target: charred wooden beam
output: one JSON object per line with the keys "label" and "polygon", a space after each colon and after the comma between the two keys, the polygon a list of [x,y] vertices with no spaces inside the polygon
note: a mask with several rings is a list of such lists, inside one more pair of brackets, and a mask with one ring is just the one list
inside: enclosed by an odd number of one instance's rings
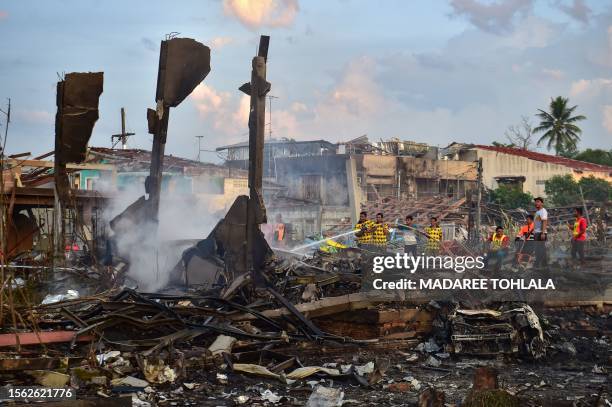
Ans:
{"label": "charred wooden beam", "polygon": [[257,286],[262,286],[263,282],[259,272],[254,265],[253,256],[254,244],[261,223],[266,223],[266,214],[262,196],[264,139],[265,135],[265,98],[272,85],[266,81],[266,65],[270,36],[261,36],[257,56],[252,59],[251,81],[243,85],[238,89],[250,96],[249,135],[249,176],[248,180],[249,192],[249,198],[247,206],[246,241],[245,261],[247,270],[251,273],[253,283]]}
{"label": "charred wooden beam", "polygon": [[149,132],[154,135],[151,159],[150,174],[145,185],[145,189],[149,195],[149,218],[157,224],[163,169],[163,162],[167,133],[170,108],[178,106],[210,72],[210,48],[190,38],[172,38],[161,42],[156,95],[156,110],[148,109],[147,116]]}
{"label": "charred wooden beam", "polygon": [[98,111],[99,98],[103,90],[103,72],[89,73],[67,73],[64,80],[57,82],[57,96],[56,100],[57,108],[55,127],[55,149],[54,172],[55,187],[54,238],[55,254],[60,256],[63,252],[64,239],[63,228],[64,211],[70,196],[70,185],[66,169],[68,163],[81,163],[86,159],[87,146],[95,124],[99,116]]}

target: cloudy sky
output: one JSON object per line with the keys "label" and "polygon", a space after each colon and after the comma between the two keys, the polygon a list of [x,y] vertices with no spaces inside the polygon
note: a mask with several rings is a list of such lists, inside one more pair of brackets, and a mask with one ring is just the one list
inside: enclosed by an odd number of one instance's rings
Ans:
{"label": "cloudy sky", "polygon": [[[453,141],[485,143],[504,140],[504,130],[525,115],[533,116],[538,108],[545,108],[553,96],[567,96],[589,120],[583,122],[582,147],[612,148],[612,0],[384,0],[196,0],[190,1],[0,0],[0,36],[4,39],[0,54],[0,102],[4,110],[7,97],[12,98],[13,114],[7,147],[11,153],[30,151],[34,154],[52,151],[55,107],[55,84],[60,73],[76,71],[104,71],[105,77],[100,113],[90,145],[110,147],[111,135],[120,131],[120,107],[126,107],[128,130],[135,132],[129,147],[150,149],[151,138],[146,129],[146,107],[153,107],[160,40],[173,31],[211,46],[212,71],[201,86],[171,114],[167,152],[191,158],[197,155],[196,136],[203,136],[201,148],[209,150],[246,139],[248,100],[236,89],[250,78],[250,60],[255,53],[260,33],[271,35],[268,70],[273,96],[272,130],[274,137],[344,141],[366,134],[373,140],[399,138],[444,146]],[[219,160],[216,154],[206,153],[206,160]]]}

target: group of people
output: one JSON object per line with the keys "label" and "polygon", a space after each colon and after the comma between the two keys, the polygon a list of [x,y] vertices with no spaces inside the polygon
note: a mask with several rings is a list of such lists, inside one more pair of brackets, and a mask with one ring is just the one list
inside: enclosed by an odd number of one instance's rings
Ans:
{"label": "group of people", "polygon": [[[413,256],[417,256],[417,246],[419,242],[419,236],[423,236],[427,239],[426,250],[428,254],[436,254],[439,250],[442,239],[442,230],[436,217],[431,217],[429,226],[421,230],[414,223],[413,215],[407,215],[402,223],[396,222],[397,229],[402,231],[404,242],[404,252]],[[391,229],[387,223],[385,223],[383,213],[376,213],[375,221],[368,219],[368,213],[364,211],[360,213],[359,220],[355,227],[355,235],[359,246],[364,247],[372,246],[373,248],[385,250],[391,236]]]}
{"label": "group of people", "polygon": [[[547,266],[547,257],[546,244],[548,233],[548,213],[544,206],[544,198],[538,197],[534,199],[536,213],[527,215],[525,224],[520,228],[515,240],[516,254],[515,263],[521,262],[530,256],[534,256],[534,268],[542,268]],[[571,256],[573,260],[579,259],[581,264],[584,263],[587,222],[583,215],[583,208],[577,206],[574,210],[574,222],[567,225],[572,232],[571,245]],[[489,264],[493,264],[494,270],[500,270],[503,262],[509,251],[509,239],[502,226],[497,226],[495,232],[488,239],[490,245],[488,255]]]}
{"label": "group of people", "polygon": [[[514,240],[516,249],[515,264],[520,263],[533,256],[535,268],[542,268],[547,266],[547,254],[546,243],[549,229],[548,212],[544,206],[544,198],[538,197],[534,199],[535,213],[527,215],[525,224],[521,227]],[[417,247],[422,240],[421,236],[426,239],[425,250],[427,254],[434,255],[439,252],[442,239],[442,230],[436,217],[431,217],[429,226],[422,229],[415,225],[413,215],[407,215],[402,223],[396,222],[396,227],[402,234],[404,242],[404,252],[413,256],[417,256]],[[368,218],[368,213],[364,211],[360,213],[359,220],[355,227],[355,236],[360,247],[386,250],[387,245],[390,240],[392,228],[385,222],[383,213],[377,213],[374,221]],[[488,239],[489,247],[487,255],[487,263],[495,270],[500,270],[504,261],[510,250],[510,240],[502,226],[497,226],[495,231]],[[587,221],[583,215],[583,208],[577,206],[574,210],[574,222],[567,225],[572,232],[571,245],[571,256],[574,260],[579,259],[582,264],[585,258],[585,244],[587,237]]]}

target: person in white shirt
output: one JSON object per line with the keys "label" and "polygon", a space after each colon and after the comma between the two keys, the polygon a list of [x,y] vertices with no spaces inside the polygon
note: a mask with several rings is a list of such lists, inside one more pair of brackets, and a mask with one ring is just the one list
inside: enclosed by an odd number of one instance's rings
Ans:
{"label": "person in white shirt", "polygon": [[547,266],[546,239],[547,240],[548,215],[547,211],[544,207],[544,200],[540,197],[536,197],[534,200],[536,211],[534,218],[535,253],[535,261],[534,268],[543,267]]}
{"label": "person in white shirt", "polygon": [[405,218],[405,224],[397,228],[403,232],[404,248],[404,253],[409,254],[410,256],[417,257],[417,240],[415,231],[416,227],[413,223],[413,216],[407,215]]}

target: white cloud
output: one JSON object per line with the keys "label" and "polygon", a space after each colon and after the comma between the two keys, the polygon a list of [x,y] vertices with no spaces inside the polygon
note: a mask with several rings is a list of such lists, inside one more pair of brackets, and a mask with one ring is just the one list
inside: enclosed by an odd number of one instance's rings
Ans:
{"label": "white cloud", "polygon": [[215,37],[209,43],[211,48],[215,50],[219,50],[233,42],[233,38],[229,37]]}
{"label": "white cloud", "polygon": [[[218,91],[206,84],[200,84],[195,89],[190,96],[201,118],[210,124],[213,129],[227,136],[234,136],[244,129],[246,125],[246,120],[242,120],[241,111],[242,107],[240,102],[228,92],[224,92]],[[248,117],[248,106],[247,108],[247,119]]]}
{"label": "white cloud", "polygon": [[[273,103],[273,136],[306,139],[322,138],[332,141],[344,141],[367,133],[373,141],[392,137],[444,145],[454,140],[482,143],[503,140],[506,127],[518,121],[523,114],[533,117],[538,108],[547,108],[551,97],[570,96],[570,103],[579,105],[578,112],[589,118],[581,124],[584,134],[581,149],[602,143],[596,136],[605,132],[602,121],[609,109],[602,114],[602,106],[611,106],[612,80],[596,69],[586,54],[596,46],[599,53],[608,46],[608,36],[612,44],[612,26],[595,19],[589,28],[579,33],[568,30],[562,25],[529,13],[522,19],[520,10],[512,20],[512,27],[504,36],[470,28],[450,40],[445,46],[417,53],[399,51],[374,51],[367,56],[354,57],[341,54],[329,60],[329,64],[318,69],[317,74],[321,77],[316,86],[296,87],[289,93],[274,91],[281,98]],[[205,122],[220,130],[211,142],[215,146],[246,140],[249,99],[232,90],[228,101],[223,98],[224,92],[214,91],[199,109]],[[347,64],[340,73],[329,67],[342,63]],[[283,86],[279,77],[273,80],[273,86]],[[299,76],[310,72],[305,68],[294,73]],[[588,42],[596,34],[600,43]],[[298,100],[292,99],[289,94],[300,95]],[[584,48],[573,46],[579,43],[587,44]],[[219,110],[211,113],[216,102]],[[291,80],[285,75],[281,75],[283,81]]]}
{"label": "white cloud", "polygon": [[603,78],[589,79],[581,79],[572,83],[570,89],[569,95],[573,97],[592,98],[600,94],[600,92],[607,90],[612,90],[612,79]]}
{"label": "white cloud", "polygon": [[330,93],[327,99],[319,108],[318,110],[327,109],[343,113],[349,115],[358,116],[370,114],[374,113],[383,108],[385,103],[384,98],[379,87],[373,79],[376,68],[376,63],[372,58],[364,56],[350,62],[342,78]]}
{"label": "white cloud", "polygon": [[307,111],[308,109],[306,105],[306,104],[299,102],[295,102],[291,104],[291,111],[295,113],[302,113]]}
{"label": "white cloud", "polygon": [[612,134],[612,105],[604,105],[602,108],[603,119],[602,124],[604,127],[608,132],[608,133]]}
{"label": "white cloud", "polygon": [[297,0],[223,0],[223,6],[225,14],[236,18],[244,25],[250,29],[256,29],[262,27],[268,27],[272,28],[285,27],[292,25],[296,17],[299,10],[299,5]]}
{"label": "white cloud", "polygon": [[560,80],[564,78],[564,73],[562,70],[556,69],[542,68],[541,73],[546,77],[548,77],[556,80]]}

